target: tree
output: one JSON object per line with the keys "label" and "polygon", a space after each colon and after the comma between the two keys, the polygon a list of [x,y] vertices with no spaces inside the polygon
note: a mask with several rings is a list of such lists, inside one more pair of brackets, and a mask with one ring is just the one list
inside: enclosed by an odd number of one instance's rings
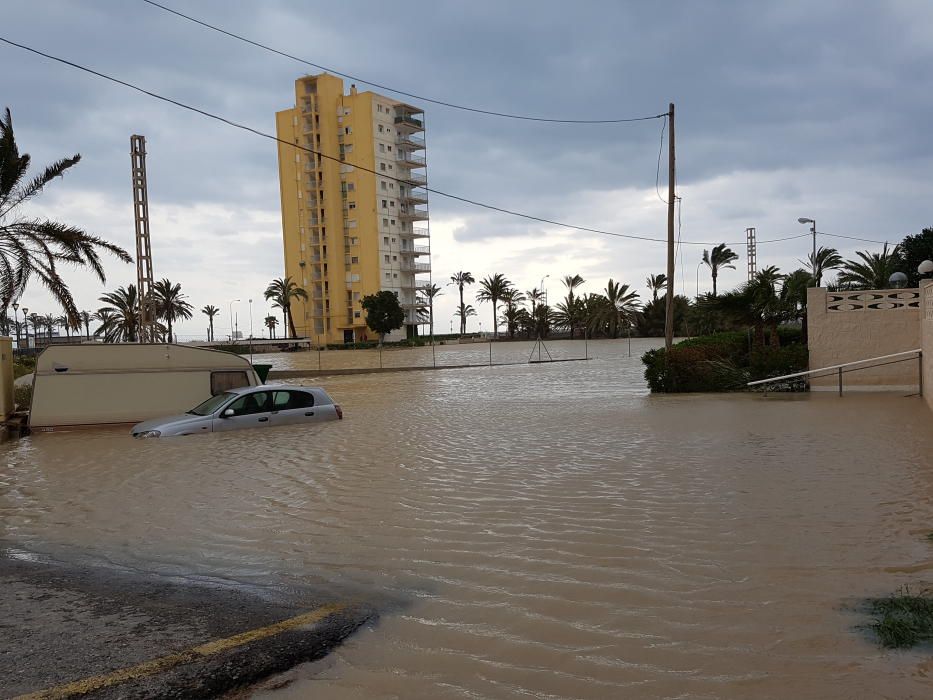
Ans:
{"label": "tree", "polygon": [[521,292],[513,288],[509,288],[502,297],[505,306],[501,320],[506,326],[510,339],[514,338],[515,331],[519,328],[519,313],[522,309],[521,305],[525,300],[525,295]]}
{"label": "tree", "polygon": [[174,342],[173,323],[179,320],[192,318],[193,306],[186,300],[186,296],[181,291],[181,284],[173,283],[168,279],[164,278],[153,284],[153,295],[157,317],[167,322],[167,342]]}
{"label": "tree", "polygon": [[206,305],[201,309],[201,313],[209,317],[209,327],[208,338],[209,342],[214,342],[214,317],[219,314],[219,309],[212,305]]}
{"label": "tree", "polygon": [[531,302],[531,315],[534,315],[537,305],[545,299],[545,292],[535,287],[525,293],[526,299]]}
{"label": "tree", "polygon": [[266,300],[272,300],[274,307],[282,309],[285,322],[284,327],[290,331],[293,338],[297,336],[296,330],[291,311],[291,305],[292,299],[308,300],[308,293],[302,288],[297,286],[290,277],[274,279],[263,293]]}
{"label": "tree", "polygon": [[274,315],[266,316],[264,321],[265,325],[270,331],[270,339],[275,339],[276,335],[275,330],[278,324],[278,320]]}
{"label": "tree", "polygon": [[424,294],[428,301],[430,331],[430,335],[433,344],[434,328],[433,306],[435,298],[443,293],[441,288],[432,283],[423,288]]}
{"label": "tree", "polygon": [[854,289],[886,289],[889,285],[889,277],[896,271],[900,261],[900,246],[895,246],[890,250],[886,242],[881,253],[869,253],[865,251],[857,251],[856,256],[861,260],[847,260],[844,264],[838,279],[841,284]]}
{"label": "tree", "polygon": [[571,293],[565,297],[564,301],[556,304],[551,319],[556,326],[570,330],[571,340],[574,336],[574,329],[583,322],[585,309],[584,305],[581,299],[576,297]]}
{"label": "tree", "polygon": [[[43,317],[38,314],[34,312],[29,315],[29,321],[32,325],[33,329],[33,334],[37,340],[41,329],[44,326]],[[27,332],[28,334],[28,327]]]}
{"label": "tree", "polygon": [[70,339],[70,334],[72,326],[67,315],[63,315],[59,316],[54,319],[55,325],[59,327],[65,331],[67,337]]}
{"label": "tree", "polygon": [[[636,318],[636,326],[640,335],[647,337],[663,337],[665,333],[666,305],[666,294],[659,297],[658,301],[648,301]],[[689,336],[687,322],[691,307],[690,301],[687,297],[680,295],[675,295],[673,304],[674,326],[674,333],[678,336]]]}
{"label": "tree", "polygon": [[711,253],[704,249],[702,262],[710,268],[711,272],[713,289],[712,293],[714,297],[717,295],[717,280],[720,269],[727,268],[736,269],[732,263],[740,257],[725,245],[725,243],[721,243],[713,248]]}
{"label": "tree", "polygon": [[899,269],[907,274],[909,287],[919,287],[920,276],[917,268],[922,261],[933,259],[933,228],[924,228],[920,234],[906,236],[900,245],[900,260]]}
{"label": "tree", "polygon": [[87,311],[81,311],[79,315],[80,319],[84,326],[86,338],[90,340],[91,335],[89,325],[93,317],[91,313]]}
{"label": "tree", "polygon": [[771,346],[779,346],[780,342],[777,330],[778,324],[788,318],[792,313],[792,306],[779,292],[777,285],[784,277],[775,266],[770,266],[759,271],[751,281],[747,282],[737,289],[718,297],[710,297],[708,302],[727,316],[744,325],[754,327],[754,346],[759,347],[765,346],[765,327],[771,328]]}
{"label": "tree", "polygon": [[73,226],[42,219],[28,219],[14,213],[21,205],[41,193],[45,186],[80,161],[80,154],[53,163],[30,181],[25,180],[31,160],[28,154],[20,155],[14,136],[11,112],[6,108],[4,117],[0,122],[0,309],[4,310],[23,294],[32,276],[38,277],[72,321],[78,318],[78,311],[68,286],[60,276],[57,265],[61,263],[90,268],[103,284],[106,280],[99,254],[101,250],[113,255],[127,264],[133,260],[125,250]]}
{"label": "tree", "polygon": [[455,311],[454,316],[460,319],[461,335],[465,332],[466,320],[467,318],[476,316],[477,314],[476,310],[470,305],[461,303],[459,308]]}
{"label": "tree", "polygon": [[617,338],[620,329],[633,327],[638,316],[638,293],[630,290],[629,285],[616,283],[610,278],[603,295],[588,295],[596,298],[590,303],[593,307],[592,312],[587,314],[587,324],[591,331],[599,330],[612,338]]}
{"label": "tree", "polygon": [[493,337],[498,339],[498,318],[497,305],[507,291],[511,288],[511,284],[503,274],[499,273],[488,276],[479,282],[481,290],[477,293],[476,298],[480,303],[491,302],[493,309],[493,326],[494,330]]}
{"label": "tree", "polygon": [[103,335],[105,341],[113,343],[124,342],[136,342],[138,338],[139,318],[139,300],[136,285],[130,284],[125,288],[121,286],[117,290],[105,294],[98,299],[108,306],[100,307],[97,313],[98,319],[102,322],[95,334]]}
{"label": "tree", "polygon": [[658,297],[658,293],[662,291],[666,288],[667,280],[666,274],[662,273],[657,275],[652,274],[648,276],[646,280],[647,286],[652,295],[652,301],[657,302]]}
{"label": "tree", "polygon": [[808,265],[811,271],[811,279],[814,287],[820,287],[823,274],[828,270],[841,268],[844,264],[844,260],[835,248],[821,247],[816,250],[815,256],[812,252],[807,256],[807,261],[799,261],[802,263]]}
{"label": "tree", "polygon": [[[470,272],[466,271],[458,271],[449,279],[458,287],[460,299],[460,309],[464,309],[464,286],[475,283],[475,280]],[[461,316],[460,329],[460,335],[465,334],[466,322],[466,318]]]}
{"label": "tree", "polygon": [[366,322],[368,327],[379,336],[379,346],[383,344],[385,335],[402,327],[405,319],[405,314],[395,293],[387,290],[383,290],[375,294],[363,297],[361,305],[366,312]]}

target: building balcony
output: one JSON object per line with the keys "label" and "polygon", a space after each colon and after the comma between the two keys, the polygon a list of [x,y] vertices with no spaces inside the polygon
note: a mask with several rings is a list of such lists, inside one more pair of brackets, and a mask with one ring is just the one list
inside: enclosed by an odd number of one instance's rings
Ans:
{"label": "building balcony", "polygon": [[408,168],[419,168],[426,167],[426,158],[423,156],[414,154],[413,152],[399,151],[396,155],[396,161]]}
{"label": "building balcony", "polygon": [[395,116],[394,123],[398,132],[404,134],[410,134],[424,130],[423,121],[408,114],[403,114],[405,115]]}
{"label": "building balcony", "polygon": [[430,248],[427,246],[413,246],[410,248],[402,248],[399,252],[403,255],[413,256],[428,255],[430,254]]}
{"label": "building balcony", "polygon": [[429,216],[427,207],[405,206],[401,206],[397,215],[400,220],[407,221],[427,220]]}
{"label": "building balcony", "polygon": [[407,310],[412,309],[416,310],[419,309],[425,309],[429,308],[428,299],[419,297],[413,300],[400,300],[400,305],[402,308]]}
{"label": "building balcony", "polygon": [[407,175],[399,179],[404,179],[405,183],[410,187],[414,187],[425,186],[427,183],[427,178],[425,173],[411,172]]}
{"label": "building balcony", "polygon": [[430,237],[429,229],[421,227],[412,227],[412,230],[399,232],[399,235],[403,238],[411,239],[420,238],[426,238]]}
{"label": "building balcony", "polygon": [[421,150],[426,148],[426,146],[424,138],[413,133],[401,133],[400,131],[396,144],[401,147],[413,150]]}
{"label": "building balcony", "polygon": [[431,271],[431,267],[430,263],[419,263],[402,261],[400,267],[401,271],[415,274],[422,273],[426,273]]}
{"label": "building balcony", "polygon": [[428,197],[427,192],[422,189],[418,188],[417,189],[409,190],[399,196],[399,200],[401,204],[411,206],[415,205],[428,204]]}

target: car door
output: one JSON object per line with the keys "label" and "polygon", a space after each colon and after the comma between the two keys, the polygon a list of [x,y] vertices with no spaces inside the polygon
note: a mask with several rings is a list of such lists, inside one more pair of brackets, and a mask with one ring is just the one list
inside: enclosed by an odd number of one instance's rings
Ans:
{"label": "car door", "polygon": [[314,395],[308,391],[294,389],[292,390],[278,390],[274,392],[272,420],[274,425],[282,425],[314,422],[327,419],[325,407],[315,405]]}
{"label": "car door", "polygon": [[[213,420],[213,432],[219,432],[271,426],[272,402],[272,392],[267,390],[247,393],[234,401],[221,411],[221,415]],[[233,410],[233,415],[225,417],[223,415],[228,410]]]}

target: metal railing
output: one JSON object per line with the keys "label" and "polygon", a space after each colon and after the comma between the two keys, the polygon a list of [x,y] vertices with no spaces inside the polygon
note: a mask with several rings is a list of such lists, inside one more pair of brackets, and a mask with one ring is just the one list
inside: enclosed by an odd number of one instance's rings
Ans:
{"label": "metal railing", "polygon": [[841,397],[843,393],[843,374],[856,371],[917,359],[919,368],[918,377],[919,394],[923,395],[923,382],[922,349],[915,349],[836,365],[759,380],[747,383],[746,387],[763,386],[766,394],[768,385],[775,384],[790,379],[809,377],[816,378],[834,376],[838,377],[838,392]]}

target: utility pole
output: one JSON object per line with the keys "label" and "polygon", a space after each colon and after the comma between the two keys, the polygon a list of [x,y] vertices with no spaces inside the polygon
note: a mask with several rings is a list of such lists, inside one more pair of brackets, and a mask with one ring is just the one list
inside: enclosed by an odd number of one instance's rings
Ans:
{"label": "utility pole", "polygon": [[146,343],[155,342],[155,318],[152,295],[153,274],[149,230],[148,203],[147,190],[145,137],[140,135],[131,135],[131,158],[136,240],[137,288],[140,317],[139,320],[138,343]]}
{"label": "utility pole", "polygon": [[665,332],[665,345],[666,351],[670,351],[673,342],[674,322],[674,277],[675,255],[674,219],[675,195],[675,107],[674,103],[670,103],[668,116],[669,122],[669,182],[668,205],[668,240],[667,263],[667,282]]}
{"label": "utility pole", "polygon": [[747,241],[747,265],[748,281],[750,282],[754,279],[757,269],[757,257],[756,232],[756,228],[752,227],[746,229]]}

